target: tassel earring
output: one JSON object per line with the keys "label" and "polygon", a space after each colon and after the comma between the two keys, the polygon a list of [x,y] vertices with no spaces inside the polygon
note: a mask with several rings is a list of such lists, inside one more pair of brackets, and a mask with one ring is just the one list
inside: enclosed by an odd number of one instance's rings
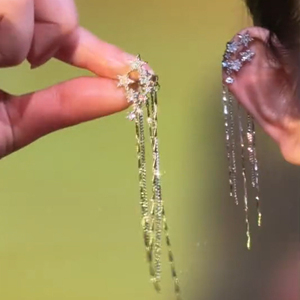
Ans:
{"label": "tassel earring", "polygon": [[[128,114],[127,118],[135,123],[135,131],[137,150],[140,199],[140,204],[142,216],[142,224],[144,244],[146,249],[147,260],[149,265],[151,280],[156,290],[160,292],[161,272],[161,260],[162,238],[164,232],[168,255],[174,285],[174,289],[178,299],[181,299],[180,294],[180,288],[174,261],[174,256],[172,251],[166,216],[162,197],[161,184],[160,162],[158,136],[158,100],[157,95],[159,88],[158,77],[154,74],[145,68],[146,63],[138,55],[135,60],[130,63],[130,71],[126,74],[118,77],[118,87],[124,88],[128,102],[132,104],[132,111]],[[147,177],[145,137],[145,123],[147,124],[150,140],[152,155],[152,197],[148,200],[147,185]]]}
{"label": "tassel earring", "polygon": [[[246,127],[243,121],[243,112],[241,107],[235,100],[233,96],[228,89],[228,85],[234,84],[234,74],[237,74],[246,63],[250,63],[256,54],[249,48],[254,39],[247,32],[244,34],[239,34],[234,41],[227,43],[226,50],[223,57],[222,66],[226,75],[225,82],[223,86],[223,95],[222,100],[223,108],[223,112],[225,120],[225,129],[227,156],[228,162],[229,177],[230,195],[234,200],[237,205],[239,202],[237,184],[237,158],[236,132],[238,132],[238,137],[241,162],[241,175],[243,183],[243,198],[245,214],[246,231],[247,239],[247,248],[251,249],[251,241],[249,215],[249,198],[248,185],[250,181],[252,187],[255,191],[255,197],[257,212],[258,226],[261,226],[261,222],[262,216],[260,207],[259,188],[259,173],[256,149],[256,136],[254,120],[252,116],[247,112],[247,116]],[[246,169],[246,158],[250,166],[250,180]],[[237,109],[237,119],[234,113]]]}

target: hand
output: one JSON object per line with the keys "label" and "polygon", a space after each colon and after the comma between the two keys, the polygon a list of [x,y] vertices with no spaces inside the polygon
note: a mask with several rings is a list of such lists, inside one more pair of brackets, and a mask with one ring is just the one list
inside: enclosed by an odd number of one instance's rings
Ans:
{"label": "hand", "polygon": [[76,8],[73,0],[0,0],[0,67],[7,67],[16,66],[27,59],[33,68],[39,67],[53,57],[71,65],[89,70],[99,77],[82,77],[58,84],[47,89],[20,96],[11,95],[0,90],[0,158],[29,144],[39,138],[49,133],[62,128],[118,112],[128,107],[123,90],[116,87],[116,77],[128,71],[128,64],[134,57],[109,44],[102,41],[83,28],[78,25]]}

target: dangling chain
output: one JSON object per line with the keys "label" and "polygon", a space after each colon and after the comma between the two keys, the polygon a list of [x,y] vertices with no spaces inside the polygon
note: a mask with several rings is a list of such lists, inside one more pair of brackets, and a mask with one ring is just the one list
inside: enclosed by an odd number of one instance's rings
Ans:
{"label": "dangling chain", "polygon": [[[247,241],[247,248],[250,249],[251,245],[248,198],[248,189],[246,167],[246,155],[247,153],[250,166],[251,178],[251,185],[255,190],[255,198],[257,210],[258,221],[258,225],[261,226],[261,220],[262,216],[260,207],[259,188],[259,178],[258,163],[256,151],[256,135],[253,117],[248,112],[247,117],[247,127],[244,131],[241,108],[238,104],[238,126],[241,155],[241,170],[243,182],[243,192]],[[223,97],[222,95],[223,110],[225,121],[225,129],[227,156],[229,167],[229,175],[230,195],[234,200],[236,204],[238,204],[237,183],[237,168],[236,159],[234,107],[233,96],[229,91],[227,86],[223,84]],[[234,73],[238,73],[245,64],[251,62],[255,54],[249,47],[253,39],[248,33],[237,35],[237,40],[227,43],[226,50],[223,59],[222,66],[226,75],[225,82],[228,86],[235,82],[233,75]],[[247,145],[245,145],[245,140],[247,141]]]}
{"label": "dangling chain", "polygon": [[[132,104],[133,110],[128,114],[127,118],[132,121],[135,121],[137,150],[139,175],[140,201],[142,217],[142,224],[144,240],[150,271],[151,279],[156,290],[160,292],[161,270],[161,257],[162,233],[164,230],[168,251],[168,256],[174,283],[174,288],[177,298],[180,299],[180,293],[179,282],[175,268],[174,257],[171,249],[171,245],[163,201],[161,191],[161,186],[160,161],[158,140],[157,125],[158,121],[157,114],[157,93],[159,88],[158,77],[147,70],[144,66],[146,63],[139,56],[135,60],[131,62],[131,68],[129,72],[122,76],[118,76],[119,81],[118,86],[125,89],[128,102]],[[144,115],[144,108],[146,108],[147,116],[147,122],[149,129],[150,140],[152,151],[152,196],[150,201],[148,200],[147,189],[146,159],[145,148]],[[133,80],[133,75],[137,75],[139,80]]]}
{"label": "dangling chain", "polygon": [[258,226],[261,226],[261,222],[262,216],[260,207],[259,186],[259,177],[258,162],[256,150],[256,136],[255,125],[253,117],[248,113],[247,116],[247,134],[248,148],[249,158],[251,169],[251,183],[252,187],[256,190],[256,197],[255,195],[257,211],[258,219]]}
{"label": "dangling chain", "polygon": [[234,122],[233,105],[232,98],[229,94],[226,86],[223,86],[223,112],[225,120],[225,129],[226,141],[227,155],[229,170],[229,175],[230,195],[234,200],[237,206],[239,202],[238,200],[237,189],[237,180],[236,175],[237,171],[236,166],[236,150],[234,134],[235,132]]}
{"label": "dangling chain", "polygon": [[245,150],[244,131],[242,119],[242,113],[241,111],[242,109],[240,105],[238,105],[238,114],[239,134],[240,138],[241,156],[241,164],[243,181],[244,201],[245,218],[246,226],[247,246],[248,249],[250,249],[251,247],[250,224],[249,221],[249,212],[248,197],[247,178],[246,174],[245,155]]}

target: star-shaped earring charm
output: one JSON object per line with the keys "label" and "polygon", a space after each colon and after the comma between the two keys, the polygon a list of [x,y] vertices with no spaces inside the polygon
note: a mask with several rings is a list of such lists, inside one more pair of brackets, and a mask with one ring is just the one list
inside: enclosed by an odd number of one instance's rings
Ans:
{"label": "star-shaped earring charm", "polygon": [[232,53],[232,54],[237,52],[239,48],[239,44],[237,42],[233,41],[232,42],[228,42],[226,46],[226,52],[228,53]]}
{"label": "star-shaped earring charm", "polygon": [[239,34],[238,36],[240,44],[244,46],[244,47],[248,47],[250,43],[254,40],[247,31],[245,34]]}
{"label": "star-shaped earring charm", "polygon": [[131,71],[140,71],[144,68],[141,68],[147,63],[142,60],[141,59],[140,55],[137,55],[136,59],[130,62],[130,65]]}
{"label": "star-shaped earring charm", "polygon": [[132,89],[129,89],[127,92],[127,96],[126,94],[129,103],[135,103],[138,99],[139,93]]}
{"label": "star-shaped earring charm", "polygon": [[255,55],[255,53],[250,49],[246,50],[245,52],[241,52],[240,54],[242,62],[247,62],[245,61],[251,62],[252,60]]}
{"label": "star-shaped earring charm", "polygon": [[124,74],[126,75],[118,75],[118,79],[119,81],[117,85],[117,87],[124,87],[126,91],[127,90],[129,89],[129,85],[135,82],[131,79],[130,79],[128,74]]}
{"label": "star-shaped earring charm", "polygon": [[146,86],[147,86],[151,85],[152,81],[152,74],[151,74],[147,72],[146,73],[141,75],[140,77],[140,81],[141,85]]}

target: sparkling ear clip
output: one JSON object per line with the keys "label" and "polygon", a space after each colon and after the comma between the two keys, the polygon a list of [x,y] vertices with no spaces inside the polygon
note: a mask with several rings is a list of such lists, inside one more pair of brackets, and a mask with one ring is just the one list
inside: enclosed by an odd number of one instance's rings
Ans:
{"label": "sparkling ear clip", "polygon": [[[178,299],[181,299],[180,294],[180,288],[174,261],[174,256],[171,249],[171,244],[161,190],[160,158],[159,153],[158,132],[157,128],[158,122],[158,100],[157,95],[159,88],[158,77],[154,74],[145,68],[146,63],[142,61],[139,55],[131,62],[129,71],[126,75],[118,76],[118,86],[125,90],[127,101],[132,104],[132,110],[126,118],[135,123],[135,131],[137,150],[139,182],[140,203],[142,218],[142,224],[144,243],[148,260],[151,280],[156,290],[160,292],[161,270],[161,258],[162,236],[164,232],[168,255],[174,285],[174,289]],[[147,183],[146,152],[145,138],[145,123],[147,124],[150,140],[152,155],[152,196],[148,200]]]}
{"label": "sparkling ear clip", "polygon": [[[225,119],[225,129],[227,156],[229,169],[229,177],[230,195],[238,205],[239,201],[237,186],[238,166],[237,158],[236,131],[238,131],[238,137],[241,161],[241,175],[243,183],[243,194],[247,240],[247,248],[250,249],[251,243],[249,215],[249,205],[248,201],[249,197],[248,182],[249,180],[254,191],[257,210],[258,226],[261,226],[261,220],[262,216],[260,207],[259,186],[259,172],[256,148],[256,136],[254,119],[248,112],[244,123],[243,118],[243,112],[242,108],[237,102],[229,91],[228,86],[235,83],[235,77],[246,64],[251,63],[256,54],[250,48],[251,44],[254,40],[247,31],[245,34],[240,34],[232,41],[227,43],[225,52],[222,63],[222,67],[226,75],[225,82],[223,86],[223,95],[222,99],[223,107],[223,111]],[[250,167],[250,181],[248,177],[248,171],[246,167],[246,157]],[[237,118],[234,117],[237,109]],[[237,119],[237,126],[234,124]]]}

